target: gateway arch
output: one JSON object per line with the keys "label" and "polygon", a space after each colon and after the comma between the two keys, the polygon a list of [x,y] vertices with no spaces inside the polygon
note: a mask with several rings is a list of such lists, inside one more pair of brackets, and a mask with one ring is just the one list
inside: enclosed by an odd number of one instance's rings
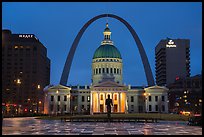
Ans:
{"label": "gateway arch", "polygon": [[135,41],[139,51],[142,61],[145,72],[146,77],[148,86],[152,86],[155,85],[152,73],[147,56],[144,49],[142,44],[138,36],[135,31],[130,25],[129,23],[122,18],[116,15],[110,14],[103,14],[96,16],[88,21],[81,29],[74,40],[74,41],[72,45],[66,60],[61,77],[60,82],[61,85],[66,85],[68,80],[70,70],[74,55],[79,42],[83,34],[90,24],[97,20],[98,19],[106,17],[109,17],[114,18],[118,20],[124,24],[128,29],[132,35]]}

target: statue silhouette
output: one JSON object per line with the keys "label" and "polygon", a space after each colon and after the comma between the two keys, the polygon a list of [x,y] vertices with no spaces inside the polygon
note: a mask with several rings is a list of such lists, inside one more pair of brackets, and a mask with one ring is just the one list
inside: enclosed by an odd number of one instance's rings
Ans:
{"label": "statue silhouette", "polygon": [[107,107],[107,115],[110,120],[111,108],[112,104],[113,106],[112,99],[110,99],[110,95],[108,95],[108,98],[107,98],[105,103]]}

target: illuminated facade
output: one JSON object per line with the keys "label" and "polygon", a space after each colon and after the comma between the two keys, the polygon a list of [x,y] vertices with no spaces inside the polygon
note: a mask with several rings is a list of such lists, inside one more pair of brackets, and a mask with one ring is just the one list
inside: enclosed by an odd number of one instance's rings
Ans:
{"label": "illuminated facade", "polygon": [[[107,113],[105,102],[109,94],[113,102],[112,113],[139,113],[146,112],[147,102],[145,99],[146,98],[145,94],[146,90],[152,92],[156,91],[156,96],[163,96],[167,99],[167,94],[162,93],[167,93],[168,89],[161,87],[154,87],[150,88],[140,87],[136,87],[129,85],[127,86],[123,84],[122,76],[123,72],[123,66],[122,59],[121,55],[119,51],[114,45],[111,39],[111,32],[106,23],[106,27],[103,33],[104,35],[104,39],[101,44],[96,50],[93,56],[92,63],[92,82],[91,86],[74,86],[68,87],[60,85],[45,88],[45,100],[47,100],[46,108],[45,114],[62,114],[69,113],[88,114]],[[165,104],[165,109],[156,109],[148,110],[147,112],[158,112],[167,113],[168,109],[167,100],[162,102]],[[61,99],[66,97],[66,95],[70,97],[68,102]],[[67,107],[68,103],[71,106],[65,110],[64,108]],[[161,107],[161,106],[157,105],[157,101],[152,104]],[[153,93],[150,97],[151,96],[155,96]],[[62,89],[65,88],[65,90]],[[67,90],[67,92],[64,91]],[[63,105],[66,104],[66,106]]]}

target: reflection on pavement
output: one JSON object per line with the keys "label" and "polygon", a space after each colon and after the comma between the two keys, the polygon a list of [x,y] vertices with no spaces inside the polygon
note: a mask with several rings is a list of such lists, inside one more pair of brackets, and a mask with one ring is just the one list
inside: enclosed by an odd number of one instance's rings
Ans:
{"label": "reflection on pavement", "polygon": [[33,117],[25,117],[23,118],[4,118],[3,122],[2,123],[2,134],[5,135],[38,135],[42,134],[47,135],[202,135],[202,127],[194,126],[189,126],[188,127],[187,122],[175,121],[161,121],[158,123],[146,123],[124,122],[70,122],[62,122],[59,120],[44,120],[36,119]]}

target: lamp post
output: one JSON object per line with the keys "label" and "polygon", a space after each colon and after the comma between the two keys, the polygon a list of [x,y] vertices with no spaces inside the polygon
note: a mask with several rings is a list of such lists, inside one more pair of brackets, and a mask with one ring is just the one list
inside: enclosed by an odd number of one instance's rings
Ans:
{"label": "lamp post", "polygon": [[152,95],[149,93],[144,93],[146,106],[146,112],[148,112],[148,99],[147,101],[148,96]]}
{"label": "lamp post", "polygon": [[20,110],[19,109],[20,107],[18,106],[22,105],[18,103],[20,103],[19,98],[20,94],[20,90],[21,80],[18,78],[19,79],[13,81],[17,81],[16,82],[18,88],[16,89],[18,89],[17,93],[18,91],[17,95],[18,94],[17,98],[18,97],[17,101],[18,99],[17,104],[17,110],[18,108],[17,114],[19,114],[18,110],[19,112]]}
{"label": "lamp post", "polygon": [[39,92],[40,88],[41,88],[39,84],[37,86],[37,105],[36,103],[37,107],[36,105],[37,109],[37,115],[39,111],[39,104],[41,104],[41,101],[39,101]]}

